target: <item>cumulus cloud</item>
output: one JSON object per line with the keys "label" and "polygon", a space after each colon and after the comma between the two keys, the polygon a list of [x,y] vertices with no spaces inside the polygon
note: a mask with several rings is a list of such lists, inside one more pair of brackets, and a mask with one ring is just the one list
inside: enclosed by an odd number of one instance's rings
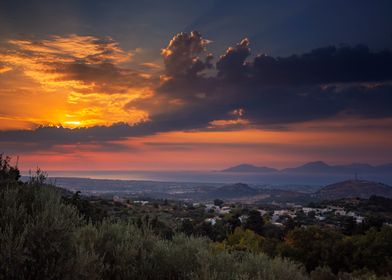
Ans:
{"label": "cumulus cloud", "polygon": [[[162,49],[162,54],[166,71],[169,77],[185,76],[189,76],[193,77],[204,70],[212,67],[211,61],[213,57],[209,54],[206,53],[206,45],[210,42],[207,40],[202,38],[201,34],[195,30],[189,33],[180,33],[173,37],[166,48]],[[204,59],[199,56],[205,56]]]}
{"label": "cumulus cloud", "polygon": [[220,57],[216,64],[216,67],[218,71],[218,76],[227,79],[235,79],[236,81],[240,80],[248,75],[249,67],[249,63],[246,63],[246,59],[250,56],[251,52],[249,47],[250,41],[246,38],[234,47],[228,48],[225,54]]}

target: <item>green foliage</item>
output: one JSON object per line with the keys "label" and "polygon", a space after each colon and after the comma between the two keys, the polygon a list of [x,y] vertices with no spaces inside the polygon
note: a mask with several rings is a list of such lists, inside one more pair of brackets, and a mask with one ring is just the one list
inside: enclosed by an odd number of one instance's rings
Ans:
{"label": "green foliage", "polygon": [[61,198],[54,188],[50,187],[40,188],[33,185],[27,185],[23,186],[13,185],[1,189],[0,196],[0,241],[0,278],[25,279],[51,279],[58,278],[62,275],[71,275],[73,269],[72,240],[73,232],[80,223],[80,219],[76,209],[61,203]]}
{"label": "green foliage", "polygon": [[94,223],[102,222],[103,219],[108,216],[107,212],[100,208],[96,207],[90,203],[87,199],[83,199],[80,195],[80,191],[75,192],[71,197],[63,197],[63,201],[67,204],[69,204],[75,206],[81,215],[88,221],[90,221]]}
{"label": "green foliage", "polygon": [[284,230],[282,227],[269,223],[264,225],[262,230],[262,234],[264,237],[273,239],[282,240],[284,236]]}
{"label": "green foliage", "polygon": [[314,226],[313,227],[303,228],[297,228],[290,232],[288,234],[285,239],[285,243],[281,244],[279,250],[281,255],[302,262],[309,271],[313,270],[319,266],[329,266],[335,273],[341,269],[345,269],[345,261],[343,255],[345,244],[343,235],[331,230],[324,230]]}
{"label": "green foliage", "polygon": [[215,199],[214,201],[214,205],[217,206],[221,207],[224,203],[224,201],[220,199]]}
{"label": "green foliage", "polygon": [[141,279],[142,275],[151,268],[149,258],[156,242],[159,238],[152,233],[148,228],[140,229],[132,223],[123,222],[108,220],[104,220],[101,225],[95,226],[89,224],[78,229],[75,234],[75,242],[78,248],[82,251],[93,257],[93,263],[101,272],[102,279]]}
{"label": "green foliage", "polygon": [[11,162],[10,164],[11,158],[8,156],[4,157],[3,154],[0,154],[0,181],[3,185],[7,183],[17,182],[20,178],[21,176],[19,171],[17,167],[15,166],[11,166]]}
{"label": "green foliage", "polygon": [[237,227],[232,234],[230,234],[227,238],[224,243],[227,247],[229,250],[244,251],[248,251],[256,253],[261,252],[262,247],[264,239],[264,238],[251,230],[247,229],[242,229],[241,227]]}
{"label": "green foliage", "polygon": [[154,275],[160,279],[223,279],[221,280],[231,279],[308,279],[303,270],[297,265],[289,261],[278,258],[271,259],[262,254],[257,254],[245,253],[240,256],[229,252],[225,250],[215,250],[207,239],[188,237],[181,235],[176,235],[172,242],[166,241],[162,241],[158,242],[158,248],[153,258],[155,265]]}
{"label": "green foliage", "polygon": [[[194,227],[194,231],[187,235],[192,235],[204,237],[208,237],[210,239],[214,241],[223,241],[226,237],[229,230],[225,224],[222,221],[218,220],[215,225],[210,224],[212,223],[207,222],[203,222],[199,224]],[[189,227],[188,232],[190,229]]]}
{"label": "green foliage", "polygon": [[30,185],[39,186],[45,185],[48,175],[47,173],[43,171],[39,168],[38,167],[34,173],[30,172],[32,171],[28,172],[30,173],[29,183]]}
{"label": "green foliage", "polygon": [[392,212],[392,199],[390,198],[383,197],[377,196],[371,196],[368,201],[364,203],[361,206],[367,210],[370,210],[380,212]]}
{"label": "green foliage", "polygon": [[270,280],[268,279],[290,280],[297,279],[295,280],[309,279],[305,273],[300,265],[296,264],[291,261],[283,259],[277,258],[271,259],[264,254],[260,254],[254,255],[250,254],[250,255],[245,256],[239,268],[241,278],[236,279],[263,279]]}
{"label": "green foliage", "polygon": [[377,230],[376,228],[372,228],[363,235],[356,235],[351,238],[354,250],[352,259],[350,263],[352,264],[354,270],[365,268],[369,270],[377,272],[379,274],[383,275],[387,274],[392,275],[392,227],[388,226],[384,226]]}
{"label": "green foliage", "polygon": [[227,219],[227,223],[229,227],[229,231],[232,232],[238,227],[241,226],[241,221],[239,220],[239,216],[241,216],[237,213],[229,213]]}
{"label": "green foliage", "polygon": [[258,234],[262,234],[263,230],[263,226],[264,222],[259,211],[255,210],[250,210],[252,211],[249,211],[248,217],[246,220],[244,227],[253,231],[257,233]]}
{"label": "green foliage", "polygon": [[185,235],[190,236],[194,234],[195,230],[195,228],[191,220],[189,219],[184,219],[181,224],[180,231],[184,233]]}
{"label": "green foliage", "polygon": [[310,275],[312,280],[336,280],[336,277],[334,273],[332,273],[331,269],[328,267],[322,266],[324,267],[318,267],[314,270],[312,271]]}
{"label": "green foliage", "polygon": [[384,226],[379,229],[373,228],[368,231],[364,234],[350,236],[346,236],[331,230],[322,229],[317,227],[297,228],[287,235],[284,243],[280,244],[278,250],[281,255],[298,261],[304,264],[308,271],[312,271],[317,267],[329,267],[334,273],[343,272],[351,272],[365,269],[374,272],[379,275],[392,275],[392,227],[388,226]]}

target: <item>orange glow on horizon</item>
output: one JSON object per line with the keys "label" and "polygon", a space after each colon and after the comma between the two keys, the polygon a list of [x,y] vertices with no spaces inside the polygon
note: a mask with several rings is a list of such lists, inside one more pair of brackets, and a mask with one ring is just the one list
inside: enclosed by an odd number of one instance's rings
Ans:
{"label": "orange glow on horizon", "polygon": [[[354,132],[350,131],[335,132],[325,131],[273,131],[257,129],[225,131],[201,131],[160,133],[152,136],[134,137],[125,140],[109,142],[110,144],[123,146],[120,150],[108,150],[100,144],[59,145],[50,152],[26,154],[21,156],[21,166],[26,170],[37,165],[46,170],[217,170],[243,163],[282,168],[316,160],[321,160],[336,164],[344,164],[354,162],[368,162],[376,164],[386,163],[380,160],[380,154],[389,147],[392,131],[386,135],[384,131],[374,131],[371,138],[366,130]],[[381,151],[364,152],[364,148],[370,145],[378,147]]]}

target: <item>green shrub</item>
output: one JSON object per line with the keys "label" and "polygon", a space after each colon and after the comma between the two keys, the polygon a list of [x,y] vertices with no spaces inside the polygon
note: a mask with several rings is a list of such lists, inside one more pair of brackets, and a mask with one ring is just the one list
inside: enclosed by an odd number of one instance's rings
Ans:
{"label": "green shrub", "polygon": [[0,189],[0,209],[1,213],[0,222],[0,261],[1,265],[0,274],[3,278],[24,279],[28,278],[37,279],[51,279],[63,277],[63,275],[71,275],[73,270],[72,234],[76,227],[80,225],[80,218],[76,209],[61,203],[61,197],[53,187],[38,187],[30,185],[21,186],[14,185]]}

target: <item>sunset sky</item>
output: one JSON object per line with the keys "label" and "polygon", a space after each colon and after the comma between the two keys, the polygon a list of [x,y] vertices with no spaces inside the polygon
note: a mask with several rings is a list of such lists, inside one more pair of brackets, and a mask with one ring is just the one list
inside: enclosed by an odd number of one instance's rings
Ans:
{"label": "sunset sky", "polygon": [[136,1],[78,0],[44,0],[40,1],[2,0],[0,4],[0,153],[19,157],[19,168],[26,170],[38,166],[46,170],[215,170],[242,163],[281,168],[318,160],[334,164],[359,163],[384,164],[392,161],[392,0],[295,0],[263,1],[199,0]]}

